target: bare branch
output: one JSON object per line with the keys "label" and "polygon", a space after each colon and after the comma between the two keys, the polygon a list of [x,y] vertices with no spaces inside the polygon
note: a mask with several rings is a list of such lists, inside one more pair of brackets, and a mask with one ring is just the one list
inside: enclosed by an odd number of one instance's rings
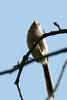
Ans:
{"label": "bare branch", "polygon": [[61,29],[58,23],[56,22],[54,22],[54,25],[58,27],[59,30],[61,30]]}
{"label": "bare branch", "polygon": [[41,40],[47,37],[57,35],[61,34],[65,34],[66,33],[67,35],[67,29],[63,29],[56,31],[52,31],[48,33],[43,34],[39,39],[33,46],[26,54],[25,57],[28,58],[28,57],[31,53],[33,50]]}
{"label": "bare branch", "polygon": [[[52,31],[48,33],[46,33],[39,38],[39,39],[33,46],[26,54],[27,55],[24,55],[23,59],[24,58],[20,64],[13,66],[16,68],[13,68],[6,70],[2,72],[0,72],[0,75],[7,74],[7,73],[11,73],[22,67],[21,65],[23,65],[23,66],[28,64],[28,62],[24,63],[22,63],[24,59],[27,60],[29,56],[32,51],[40,41],[44,38],[51,36],[60,34],[64,34],[67,33],[67,29],[63,29],[56,31]],[[29,63],[33,62],[34,61],[29,61]],[[60,51],[63,52],[63,50]]]}
{"label": "bare branch", "polygon": [[67,53],[67,48],[63,48],[63,49],[58,50],[47,54],[41,57],[39,57],[35,59],[30,60],[25,64],[29,64],[38,60],[40,60],[46,57],[50,57],[63,53]]}
{"label": "bare branch", "polygon": [[[56,51],[43,56],[44,57],[40,57],[36,59],[29,59],[28,61],[29,56],[33,50],[34,48],[35,50],[35,48],[40,41],[45,38],[49,36],[55,36],[53,35],[63,34],[67,33],[67,29],[61,29],[60,28],[58,24],[56,23],[54,23],[59,29],[58,31],[52,31],[48,33],[43,34],[39,39],[33,46],[26,54],[27,55],[24,55],[22,60],[21,63],[16,64],[18,65],[13,66],[13,68],[0,72],[0,75],[10,74],[14,72],[19,69],[19,70],[15,83],[17,87],[21,100],[23,100],[20,89],[18,84],[19,82],[19,80],[23,67],[27,65],[36,61],[37,60],[38,60],[42,59],[46,57],[50,57],[54,56],[58,54],[65,53],[67,52],[67,47]],[[59,81],[58,81],[54,91],[55,92],[60,82],[61,78],[63,74],[62,74],[60,78],[59,77]]]}
{"label": "bare branch", "polygon": [[58,50],[45,55],[42,57],[40,57],[36,59],[32,59],[27,61],[28,62],[23,62],[22,64],[22,62],[19,64],[14,66],[13,68],[0,72],[0,75],[9,74],[10,74],[17,70],[23,66],[25,66],[36,61],[37,60],[42,59],[46,57],[51,57],[59,54],[66,53],[67,53],[67,48],[63,48],[63,49]]}
{"label": "bare branch", "polygon": [[22,96],[21,91],[18,83],[17,86],[16,84],[19,94],[19,95],[21,99],[22,100],[24,100]]}

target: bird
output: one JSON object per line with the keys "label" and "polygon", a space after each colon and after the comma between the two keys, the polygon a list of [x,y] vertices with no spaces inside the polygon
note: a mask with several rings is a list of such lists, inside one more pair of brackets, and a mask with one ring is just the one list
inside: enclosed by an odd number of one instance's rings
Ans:
{"label": "bird", "polygon": [[[41,25],[39,21],[34,21],[31,25],[28,31],[27,38],[27,44],[29,49],[31,49],[33,46],[38,40],[45,32],[43,30]],[[48,95],[50,98],[50,100],[54,100],[53,87],[52,79],[49,67],[48,61],[48,57],[42,59],[40,59],[35,62],[41,63],[43,67],[44,75],[46,82],[46,84]],[[46,39],[42,39],[36,46],[32,51],[31,53],[34,59],[35,58],[42,57],[47,54],[48,54],[48,47],[46,41]]]}

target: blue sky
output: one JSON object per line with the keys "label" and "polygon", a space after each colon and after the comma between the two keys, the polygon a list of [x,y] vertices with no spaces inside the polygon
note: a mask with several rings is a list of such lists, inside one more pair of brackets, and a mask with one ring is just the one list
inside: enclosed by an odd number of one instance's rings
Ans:
{"label": "blue sky", "polygon": [[[26,39],[28,30],[31,24],[34,20],[39,20],[42,25],[42,26],[45,31],[45,32],[49,32],[53,30],[57,30],[57,27],[53,25],[53,22],[57,22],[60,26],[62,28],[67,28],[67,15],[66,11],[67,7],[67,1],[65,0],[25,0],[24,1],[20,0],[0,0],[0,71],[10,68],[14,65],[17,64],[17,61],[21,61],[21,60],[23,56],[28,50]],[[44,100],[47,96],[45,80],[44,78],[43,71],[41,64],[35,63],[33,63],[24,68],[21,77],[20,84],[21,90],[23,94],[24,100]],[[20,100],[16,87],[14,84],[17,74],[17,72],[14,73],[10,75],[1,76],[0,79],[0,99],[3,100]],[[67,54],[63,54],[53,57],[49,58],[49,64],[51,71],[53,79],[54,85],[55,85],[59,75],[62,67],[67,56]],[[60,48],[65,47],[67,46],[67,35],[57,35],[59,36],[51,37],[47,38],[49,52],[60,49]],[[66,89],[67,91],[67,70],[65,70],[62,80],[58,89],[56,93],[55,94],[55,100],[64,100],[67,96]]]}

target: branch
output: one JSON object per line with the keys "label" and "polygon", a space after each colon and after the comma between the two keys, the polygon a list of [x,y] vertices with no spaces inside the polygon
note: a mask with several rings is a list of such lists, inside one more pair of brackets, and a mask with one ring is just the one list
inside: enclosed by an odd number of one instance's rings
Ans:
{"label": "branch", "polygon": [[23,66],[25,66],[36,61],[37,60],[39,60],[47,57],[51,57],[59,54],[66,53],[67,53],[67,48],[63,48],[63,49],[58,50],[47,54],[42,57],[41,57],[34,59],[29,60],[26,62],[22,63],[22,62],[19,64],[14,66],[13,68],[0,72],[0,75],[9,74],[10,74],[19,69]]}
{"label": "branch", "polygon": [[65,34],[66,33],[67,35],[67,29],[63,29],[56,31],[52,31],[48,33],[44,33],[33,46],[27,53],[25,56],[28,57],[31,53],[33,50],[34,49],[35,49],[38,43],[43,39],[47,37],[57,35],[61,34]]}
{"label": "branch", "polygon": [[[13,68],[6,70],[2,72],[0,72],[0,75],[14,72],[15,71],[22,67],[21,65],[23,65],[23,66],[28,64],[28,62],[24,63],[22,63],[25,58],[25,60],[27,60],[29,56],[38,43],[44,38],[51,36],[60,34],[64,34],[67,33],[67,29],[62,29],[57,31],[52,31],[48,33],[43,34],[39,39],[33,46],[27,53],[25,53],[27,54],[22,57],[24,58],[21,62],[20,64],[13,66],[16,68]],[[33,62],[34,61],[29,61],[29,63]],[[63,50],[60,51],[63,52]],[[59,51],[59,53],[60,53],[60,52]]]}
{"label": "branch", "polygon": [[54,22],[54,25],[57,26],[57,27],[60,31],[61,29],[58,23],[56,22]]}
{"label": "branch", "polygon": [[19,95],[21,99],[22,100],[23,100],[23,99],[20,89],[19,84],[16,84],[19,94]]}
{"label": "branch", "polygon": [[41,57],[35,58],[31,60],[29,60],[29,61],[25,63],[25,65],[35,62],[35,61],[40,60],[47,57],[51,57],[59,54],[66,53],[67,53],[67,48],[63,48],[63,49],[58,50],[47,54]]}
{"label": "branch", "polygon": [[21,74],[23,67],[27,65],[36,61],[37,60],[38,60],[42,59],[46,57],[50,57],[58,54],[67,52],[67,48],[64,48],[54,52],[48,54],[43,56],[44,57],[38,57],[40,58],[28,60],[29,55],[30,55],[33,50],[34,48],[35,50],[35,48],[40,41],[44,38],[47,38],[45,37],[56,35],[61,34],[65,33],[63,34],[67,33],[67,29],[61,29],[60,28],[58,24],[55,23],[55,24],[59,29],[58,31],[52,31],[48,33],[43,34],[39,39],[33,46],[26,54],[26,55],[23,56],[23,59],[20,64],[18,63],[17,65],[13,66],[13,68],[0,72],[0,75],[9,74],[7,73],[12,73],[19,69],[19,72],[17,77],[15,83],[17,87],[21,100],[23,100],[20,89],[18,84],[19,82],[19,78]]}

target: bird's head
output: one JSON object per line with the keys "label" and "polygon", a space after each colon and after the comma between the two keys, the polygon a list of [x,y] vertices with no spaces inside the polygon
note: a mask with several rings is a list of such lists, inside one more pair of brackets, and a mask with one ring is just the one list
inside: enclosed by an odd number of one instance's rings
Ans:
{"label": "bird's head", "polygon": [[41,25],[39,21],[34,21],[31,26],[30,29],[37,29],[41,31],[42,31],[42,29]]}

